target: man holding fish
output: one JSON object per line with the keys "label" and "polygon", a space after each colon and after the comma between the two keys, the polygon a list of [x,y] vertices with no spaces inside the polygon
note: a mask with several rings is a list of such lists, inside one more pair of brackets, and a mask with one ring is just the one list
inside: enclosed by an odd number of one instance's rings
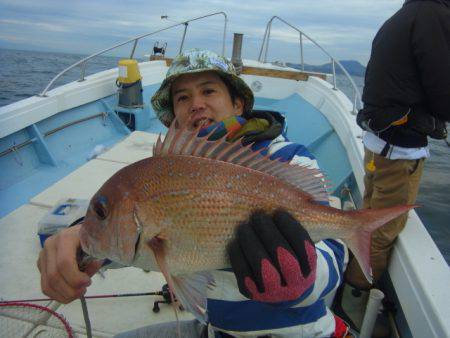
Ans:
{"label": "man holding fish", "polygon": [[[316,162],[304,146],[288,142],[284,135],[284,118],[278,112],[252,111],[254,98],[250,88],[237,76],[231,63],[223,57],[204,50],[190,50],[176,57],[168,71],[166,78],[152,99],[154,111],[163,124],[170,128],[163,142],[158,139],[153,156],[126,167],[111,177],[93,197],[84,224],[72,227],[47,240],[38,260],[43,293],[65,304],[84,294],[93,274],[99,269],[101,262],[89,263],[84,274],[77,269],[76,253],[80,247],[92,256],[163,273],[174,295],[197,319],[181,325],[183,336],[197,337],[208,331],[210,337],[256,337],[270,335],[282,337],[343,337],[347,329],[344,323],[327,309],[323,298],[339,286],[348,258],[346,246],[340,241],[327,238],[342,238],[358,259],[367,278],[371,279],[369,260],[370,233],[389,220],[409,210],[412,206],[401,206],[387,209],[344,212],[328,207],[328,197]],[[176,336],[176,322],[141,329],[126,336]]]}

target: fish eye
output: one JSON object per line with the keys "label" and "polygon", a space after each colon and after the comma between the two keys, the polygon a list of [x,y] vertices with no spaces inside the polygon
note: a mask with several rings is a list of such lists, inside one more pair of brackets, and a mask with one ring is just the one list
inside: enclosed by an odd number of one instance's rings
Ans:
{"label": "fish eye", "polygon": [[107,200],[106,197],[102,196],[98,197],[93,207],[95,213],[100,220],[103,220],[107,218],[108,214],[107,204]]}

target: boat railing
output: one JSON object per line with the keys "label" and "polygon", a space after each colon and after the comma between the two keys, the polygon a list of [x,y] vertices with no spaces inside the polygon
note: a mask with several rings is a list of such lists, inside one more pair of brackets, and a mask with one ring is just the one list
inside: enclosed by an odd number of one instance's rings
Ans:
{"label": "boat railing", "polygon": [[81,65],[81,73],[78,82],[84,81],[85,77],[86,67],[88,61],[98,56],[127,44],[132,43],[132,47],[130,55],[130,58],[133,58],[138,42],[142,39],[149,36],[154,35],[173,28],[179,26],[184,25],[183,35],[180,43],[179,52],[180,54],[182,52],[187,31],[189,23],[198,20],[217,15],[224,15],[223,43],[222,41],[222,55],[225,55],[225,46],[227,23],[228,20],[225,12],[217,12],[205,15],[174,24],[170,26],[148,33],[134,37],[126,41],[92,54],[68,67],[55,76],[47,85],[44,89],[38,96],[42,97],[46,97],[49,90],[58,79],[63,75],[72,69],[76,67]]}
{"label": "boat railing", "polygon": [[267,61],[267,55],[269,47],[269,43],[271,31],[272,23],[275,19],[277,19],[290,27],[299,33],[300,58],[300,62],[302,71],[306,70],[305,69],[304,57],[303,48],[303,39],[306,38],[311,42],[330,58],[332,67],[333,89],[337,90],[336,77],[336,65],[338,66],[349,81],[352,87],[353,91],[353,100],[352,98],[353,107],[351,112],[356,115],[358,107],[362,107],[361,95],[354,81],[351,77],[347,71],[338,60],[337,60],[327,51],[314,40],[301,30],[283,19],[277,16],[273,16],[269,21],[266,26],[262,45],[259,54],[258,61],[266,63]]}

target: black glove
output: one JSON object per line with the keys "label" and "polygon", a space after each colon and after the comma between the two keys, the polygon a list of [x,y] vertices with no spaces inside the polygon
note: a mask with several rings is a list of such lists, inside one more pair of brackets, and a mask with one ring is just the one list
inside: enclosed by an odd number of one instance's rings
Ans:
{"label": "black glove", "polygon": [[446,124],[444,121],[437,119],[435,119],[436,123],[436,126],[434,130],[429,134],[427,135],[431,137],[431,138],[440,140],[442,139],[446,139],[448,135],[448,130],[447,132]]}
{"label": "black glove", "polygon": [[420,133],[428,136],[434,139],[446,139],[447,135],[447,131],[445,122],[429,114],[420,112],[420,108],[412,111],[408,116],[408,121],[405,125],[412,129],[413,129]]}
{"label": "black glove", "polygon": [[272,217],[261,211],[252,214],[249,221],[240,225],[237,229],[235,237],[228,246],[228,252],[233,270],[236,276],[239,289],[242,295],[250,299],[270,303],[296,300],[315,283],[317,258],[314,244],[306,230],[286,211],[276,211]]}

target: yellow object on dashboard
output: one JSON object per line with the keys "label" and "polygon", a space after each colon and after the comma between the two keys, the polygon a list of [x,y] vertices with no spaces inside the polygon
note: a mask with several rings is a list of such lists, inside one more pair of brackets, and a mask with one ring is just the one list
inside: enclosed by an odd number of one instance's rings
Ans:
{"label": "yellow object on dashboard", "polygon": [[142,78],[140,74],[138,65],[137,60],[133,59],[123,59],[118,62],[119,73],[118,82],[125,84],[129,84],[134,83],[138,81]]}

